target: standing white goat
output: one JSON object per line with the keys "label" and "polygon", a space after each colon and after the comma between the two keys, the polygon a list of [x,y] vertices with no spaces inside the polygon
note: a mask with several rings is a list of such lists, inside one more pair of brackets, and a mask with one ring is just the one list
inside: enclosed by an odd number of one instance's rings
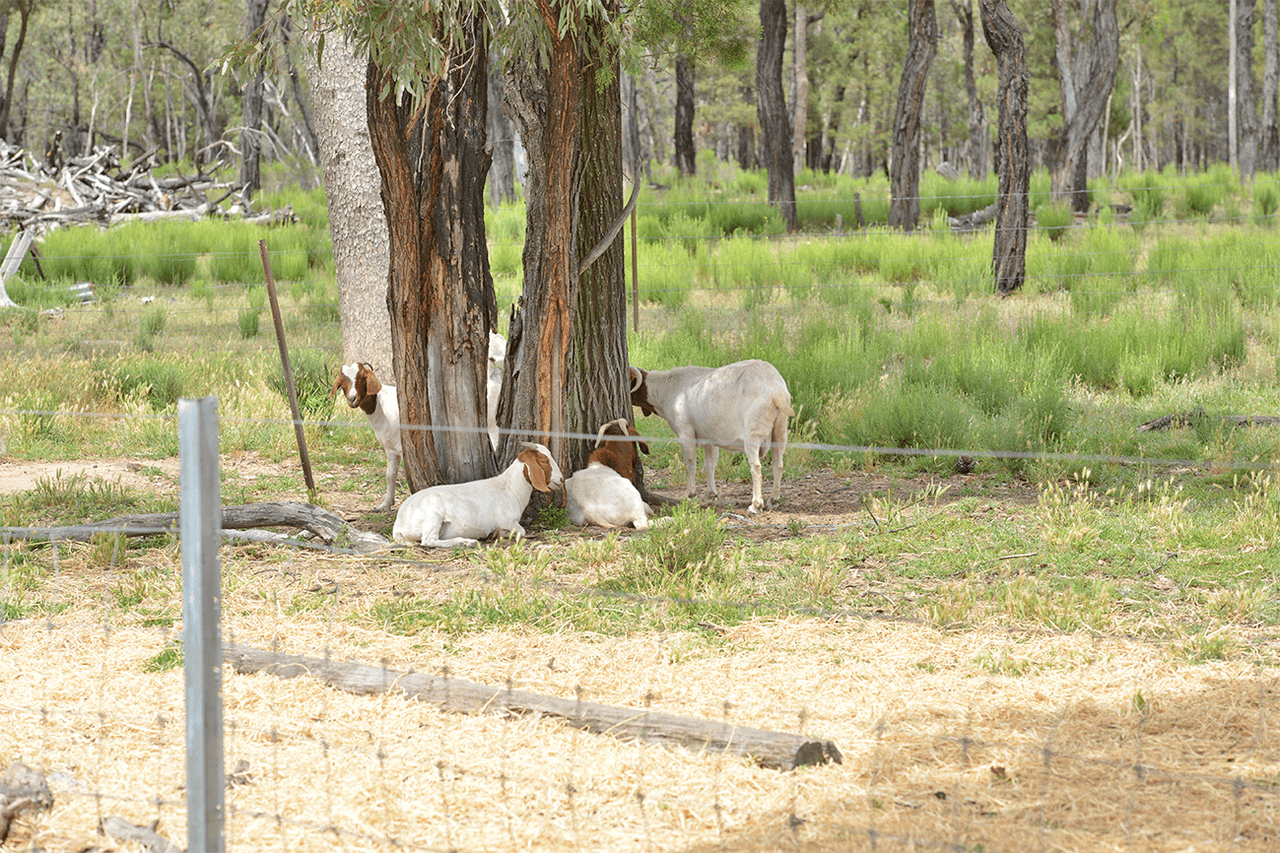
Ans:
{"label": "standing white goat", "polygon": [[719,449],[744,452],[752,473],[752,501],[748,511],[755,513],[766,507],[762,494],[761,459],[772,448],[773,491],[769,504],[775,506],[779,498],[784,454],[787,438],[787,419],[794,414],[785,380],[773,365],[753,358],[716,368],[689,366],[660,371],[646,371],[631,367],[631,401],[646,417],[655,413],[669,422],[681,448],[687,472],[686,497],[696,496],[696,454],[699,444],[704,448],[704,466],[709,497],[717,497],[715,470]]}
{"label": "standing white goat", "polygon": [[392,533],[394,541],[405,543],[417,542],[428,547],[472,546],[493,534],[524,537],[525,531],[518,521],[535,488],[544,492],[565,488],[561,470],[548,449],[540,444],[521,442],[522,449],[512,463],[495,477],[463,483],[434,486],[416,492],[403,502],[397,514]]}
{"label": "standing white goat", "polygon": [[[634,472],[639,452],[649,453],[648,444],[639,439],[639,434],[623,417],[603,424],[598,432],[596,446],[588,458],[588,465],[568,478],[565,483],[567,518],[572,525],[581,526],[589,523],[602,527],[622,527],[630,524],[637,529],[647,529],[652,512],[633,483]],[[608,441],[606,435],[636,437],[634,441]]]}
{"label": "standing white goat", "polygon": [[363,411],[386,455],[386,491],[383,503],[378,507],[378,511],[388,511],[395,502],[395,483],[402,452],[397,393],[395,386],[385,385],[380,381],[369,364],[363,361],[342,366],[331,390],[330,397],[342,390],[349,406]]}

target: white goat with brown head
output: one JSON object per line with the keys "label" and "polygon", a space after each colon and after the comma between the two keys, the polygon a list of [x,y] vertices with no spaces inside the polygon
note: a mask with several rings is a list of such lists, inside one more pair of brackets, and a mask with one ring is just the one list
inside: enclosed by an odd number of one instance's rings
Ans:
{"label": "white goat with brown head", "polygon": [[462,483],[433,486],[414,493],[402,503],[394,523],[392,537],[397,542],[416,543],[429,547],[471,546],[492,535],[523,537],[525,532],[519,521],[534,489],[545,492],[565,488],[561,470],[548,449],[540,444],[521,442],[522,450],[508,467],[494,477]]}
{"label": "white goat with brown head", "polygon": [[776,504],[779,497],[789,416],[794,415],[786,382],[774,366],[765,361],[751,359],[716,368],[689,366],[659,371],[646,371],[631,367],[631,401],[645,416],[656,414],[668,421],[679,443],[686,467],[686,497],[696,496],[696,455],[699,445],[704,448],[704,466],[709,497],[717,496],[715,472],[719,449],[744,452],[751,468],[752,500],[748,511],[757,512],[766,507],[762,492],[761,458],[772,449],[773,490],[769,504]]}
{"label": "white goat with brown head", "polygon": [[376,375],[371,365],[365,362],[355,362],[342,366],[330,392],[331,398],[341,389],[349,406],[363,411],[386,455],[386,491],[383,503],[378,507],[378,511],[388,511],[395,502],[395,484],[402,451],[397,395],[395,386],[383,384]]}
{"label": "white goat with brown head", "polygon": [[634,484],[634,475],[640,452],[649,453],[648,444],[639,438],[639,434],[623,417],[602,425],[597,436],[596,446],[589,456],[587,467],[573,474],[565,483],[567,516],[570,523],[578,526],[593,524],[603,527],[619,527],[631,524],[637,529],[646,529],[651,511]]}

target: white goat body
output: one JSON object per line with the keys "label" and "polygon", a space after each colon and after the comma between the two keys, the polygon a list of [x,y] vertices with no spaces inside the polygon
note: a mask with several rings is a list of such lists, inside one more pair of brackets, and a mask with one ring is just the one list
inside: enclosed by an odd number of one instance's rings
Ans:
{"label": "white goat body", "polygon": [[765,507],[762,491],[761,458],[772,448],[773,491],[769,503],[775,506],[779,498],[784,454],[787,438],[787,419],[794,414],[785,380],[771,363],[753,358],[716,368],[689,366],[648,372],[632,367],[631,400],[646,416],[656,414],[668,421],[680,445],[686,468],[686,498],[696,495],[696,455],[699,444],[704,448],[704,467],[709,497],[716,497],[715,469],[720,449],[745,453],[752,476],[752,500],[749,510],[756,513]]}
{"label": "white goat body", "polygon": [[402,452],[397,393],[395,386],[382,384],[374,372],[372,366],[363,361],[342,366],[330,393],[331,397],[341,389],[349,406],[363,411],[386,455],[386,491],[383,503],[378,507],[378,511],[388,511],[395,501],[395,484]]}
{"label": "white goat body", "polygon": [[518,521],[535,488],[544,492],[565,488],[562,472],[547,448],[540,444],[521,442],[522,450],[508,467],[494,477],[463,483],[434,486],[414,493],[402,503],[393,526],[392,536],[395,541],[443,548],[477,545],[478,541],[491,535],[524,537],[525,531]]}
{"label": "white goat body", "polygon": [[588,458],[588,466],[568,478],[565,483],[567,516],[570,523],[580,527],[588,523],[603,527],[621,527],[631,524],[637,529],[646,529],[652,512],[633,483],[634,472],[639,450],[648,453],[648,445],[642,441],[606,441],[605,435],[640,437],[625,419],[620,418],[602,425],[598,433],[596,447]]}

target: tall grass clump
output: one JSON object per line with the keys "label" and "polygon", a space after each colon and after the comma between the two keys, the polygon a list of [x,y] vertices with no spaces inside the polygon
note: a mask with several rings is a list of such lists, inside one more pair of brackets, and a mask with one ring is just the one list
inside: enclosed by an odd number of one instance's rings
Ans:
{"label": "tall grass clump", "polygon": [[1130,223],[1138,227],[1149,222],[1158,221],[1163,215],[1168,189],[1165,178],[1160,173],[1149,171],[1138,173],[1125,173],[1120,177],[1118,184],[1121,190],[1127,193],[1132,200],[1133,209],[1130,214]]}
{"label": "tall grass clump", "polygon": [[145,401],[152,411],[166,411],[174,407],[192,383],[190,369],[184,364],[149,357],[115,364],[101,364],[96,369],[103,387],[107,389],[108,393],[122,404],[135,400]]}
{"label": "tall grass clump", "polygon": [[640,249],[637,266],[641,282],[640,290],[642,299],[669,307],[684,305],[691,289],[696,288],[696,268],[684,247],[663,242],[647,244]]}
{"label": "tall grass clump", "polygon": [[1185,218],[1208,217],[1217,205],[1223,202],[1226,192],[1225,187],[1214,174],[1208,175],[1189,180],[1184,184],[1182,196],[1179,200],[1179,215]]}
{"label": "tall grass clump", "polygon": [[700,586],[704,581],[722,581],[725,577],[726,566],[720,552],[725,543],[726,533],[722,522],[715,510],[701,507],[692,501],[685,501],[675,508],[669,521],[651,526],[646,535],[629,541],[629,549],[635,558],[627,575],[621,581],[624,587],[637,591],[651,591],[675,586],[687,588]]}
{"label": "tall grass clump", "polygon": [[1069,204],[1061,202],[1047,202],[1039,205],[1034,209],[1037,228],[1051,240],[1056,242],[1062,239],[1074,224],[1074,212]]}

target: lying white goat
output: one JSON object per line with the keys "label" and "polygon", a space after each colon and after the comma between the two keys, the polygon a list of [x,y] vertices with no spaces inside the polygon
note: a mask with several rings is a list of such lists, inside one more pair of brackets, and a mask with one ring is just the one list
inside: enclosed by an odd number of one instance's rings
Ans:
{"label": "lying white goat", "polygon": [[[588,458],[588,465],[568,478],[565,483],[567,516],[570,523],[579,526],[593,524],[602,527],[621,527],[631,524],[637,529],[647,529],[652,512],[633,483],[634,471],[640,451],[649,452],[648,446],[625,419],[620,418],[600,426],[595,448]],[[636,437],[636,441],[607,441],[605,435]]]}
{"label": "lying white goat", "polygon": [[773,365],[753,358],[717,368],[690,366],[650,372],[631,367],[631,401],[645,416],[656,414],[668,421],[680,445],[686,468],[686,498],[696,495],[696,454],[699,444],[704,448],[704,466],[709,497],[716,498],[715,470],[719,449],[744,452],[750,465],[752,481],[751,513],[765,508],[761,479],[761,458],[772,448],[773,491],[769,505],[776,505],[779,498],[788,419],[793,414],[786,382]]}
{"label": "lying white goat", "polygon": [[342,389],[349,407],[362,409],[386,453],[386,493],[383,503],[378,507],[378,511],[388,511],[395,502],[395,484],[402,451],[397,394],[395,386],[385,385],[380,381],[369,364],[363,361],[342,366],[331,391],[330,398]]}
{"label": "lying white goat", "polygon": [[492,447],[496,451],[498,446],[499,432],[496,420],[498,404],[502,385],[507,342],[501,334],[491,331],[489,339],[487,389],[488,421],[488,432]]}
{"label": "lying white goat", "polygon": [[565,488],[562,472],[547,448],[540,444],[521,442],[522,449],[510,466],[494,477],[463,483],[433,486],[414,493],[401,504],[393,527],[392,536],[395,541],[431,547],[471,546],[494,534],[521,537],[526,533],[518,521],[535,488],[544,492]]}

